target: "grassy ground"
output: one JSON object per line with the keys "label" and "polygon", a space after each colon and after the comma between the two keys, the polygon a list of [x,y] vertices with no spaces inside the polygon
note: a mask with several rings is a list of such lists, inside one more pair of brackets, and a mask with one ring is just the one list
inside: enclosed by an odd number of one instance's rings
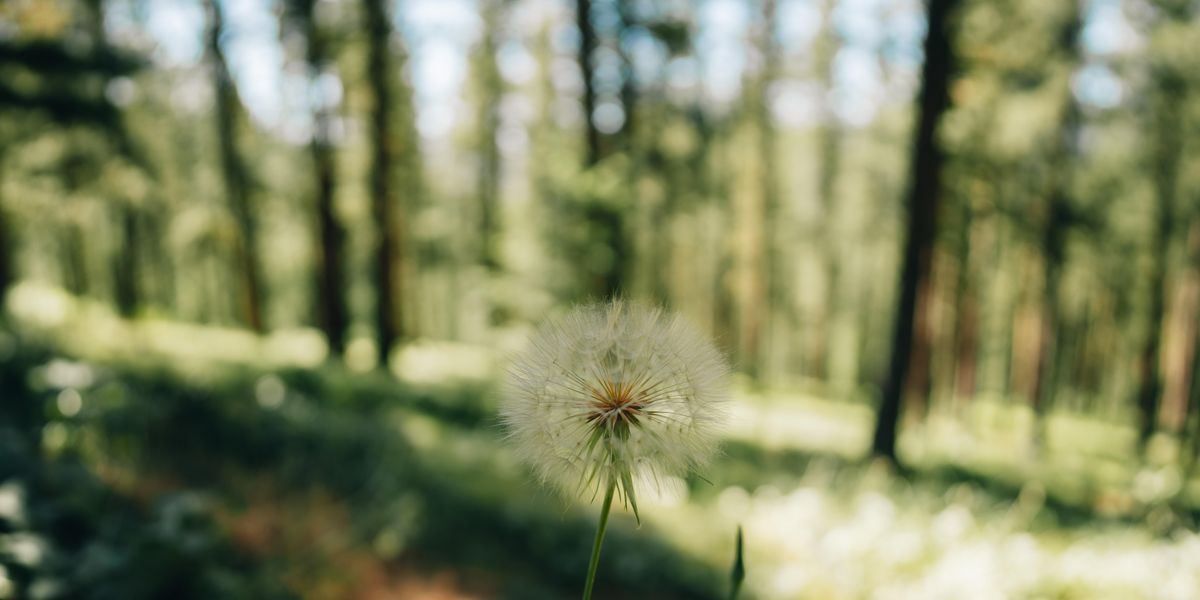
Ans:
{"label": "grassy ground", "polygon": [[[238,332],[160,322],[125,323],[97,310],[25,289],[13,304],[18,335],[0,334],[0,389],[4,393],[0,466],[0,596],[82,597],[563,598],[577,596],[590,545],[596,507],[549,497],[507,451],[494,418],[496,353],[482,348],[418,345],[400,355],[393,376],[322,366],[320,347],[307,332],[284,333],[262,341]],[[646,494],[641,529],[624,513],[615,516],[602,563],[598,598],[723,598],[735,526],[746,526],[749,598],[1200,598],[1200,537],[1194,533],[1194,491],[1172,459],[1172,443],[1159,439],[1149,463],[1134,459],[1127,428],[1064,414],[1052,418],[1043,448],[1030,445],[1028,414],[1003,402],[976,402],[953,417],[939,412],[906,430],[901,446],[912,470],[903,476],[863,459],[872,412],[860,404],[780,392],[739,395],[722,458],[700,479],[668,481],[657,494]]]}

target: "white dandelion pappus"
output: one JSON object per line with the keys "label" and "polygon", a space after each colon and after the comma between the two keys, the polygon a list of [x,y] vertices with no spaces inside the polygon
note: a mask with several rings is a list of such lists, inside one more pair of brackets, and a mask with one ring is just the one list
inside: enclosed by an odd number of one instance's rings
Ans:
{"label": "white dandelion pappus", "polygon": [[664,475],[680,475],[705,464],[714,452],[728,397],[728,365],[709,339],[680,317],[654,308],[618,301],[582,306],[542,326],[532,338],[529,349],[514,360],[500,414],[519,456],[532,465],[543,480],[567,492],[596,492],[614,485],[637,515],[634,478],[654,484]]}

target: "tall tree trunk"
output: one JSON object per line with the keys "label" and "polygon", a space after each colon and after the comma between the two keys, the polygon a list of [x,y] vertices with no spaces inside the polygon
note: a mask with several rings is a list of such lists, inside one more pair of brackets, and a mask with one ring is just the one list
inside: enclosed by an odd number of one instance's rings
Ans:
{"label": "tall tree trunk", "polygon": [[580,39],[578,59],[581,70],[584,87],[583,99],[586,131],[586,147],[585,164],[590,167],[599,161],[601,152],[600,139],[600,133],[594,122],[594,113],[596,106],[596,92],[594,86],[592,60],[597,44],[596,34],[591,19],[591,0],[576,0],[576,16]]}
{"label": "tall tree trunk", "polygon": [[334,206],[335,168],[332,149],[325,141],[317,141],[315,136],[311,148],[316,174],[316,205],[320,244],[319,252],[320,269],[316,284],[320,325],[328,344],[331,357],[339,356],[345,351],[345,332],[348,322],[346,304],[344,296],[345,280],[343,272],[343,251],[345,235],[344,229],[337,217]]}
{"label": "tall tree trunk", "polygon": [[237,135],[240,106],[236,89],[220,44],[224,29],[222,9],[218,0],[204,0],[207,22],[206,49],[214,82],[218,140],[223,178],[230,206],[239,229],[239,238],[235,251],[237,273],[240,279],[240,312],[244,323],[257,332],[265,331],[262,309],[263,289],[257,241],[257,223],[251,204],[249,181],[245,166],[237,146]]}
{"label": "tall tree trunk", "polygon": [[[777,23],[777,0],[763,0],[763,30],[760,42],[764,61],[758,93],[759,105],[756,115],[759,134],[763,226],[761,246],[765,297],[761,309],[761,323],[773,330],[772,320],[786,304],[783,282],[780,271],[779,225],[780,207],[777,160],[778,141],[771,111],[770,96],[771,87],[779,73],[781,53],[776,39]],[[762,347],[758,352],[756,372],[761,376],[764,370],[762,364],[770,354]],[[768,333],[759,344],[771,340]]]}
{"label": "tall tree trunk", "polygon": [[[139,280],[139,262],[138,251],[140,246],[137,209],[128,203],[119,201],[114,208],[120,243],[110,262],[115,304],[120,315],[128,318],[136,313],[140,303]],[[103,52],[110,51],[105,26],[105,9],[104,0],[87,0],[88,23],[94,49]],[[114,146],[128,155],[131,150],[122,120],[119,116],[113,129],[107,132]]]}
{"label": "tall tree trunk", "polygon": [[822,0],[822,29],[817,41],[815,50],[820,85],[825,97],[818,134],[818,198],[822,208],[818,237],[822,245],[821,252],[823,263],[825,294],[820,322],[812,324],[816,333],[810,345],[808,362],[812,374],[831,381],[832,377],[827,359],[832,349],[833,330],[838,318],[838,293],[841,278],[837,239],[833,229],[836,206],[836,187],[841,159],[842,133],[838,117],[831,99],[834,86],[834,62],[841,42],[833,18],[836,0]]}
{"label": "tall tree trunk", "polygon": [[1070,15],[1064,25],[1060,38],[1062,59],[1061,88],[1060,92],[1063,102],[1060,120],[1047,165],[1050,180],[1046,196],[1041,248],[1043,261],[1041,299],[1042,310],[1037,348],[1038,358],[1031,387],[1033,408],[1038,422],[1035,426],[1035,442],[1040,444],[1044,435],[1044,414],[1049,409],[1056,382],[1056,365],[1060,347],[1058,339],[1061,328],[1059,310],[1059,283],[1064,260],[1064,238],[1072,219],[1069,197],[1072,165],[1075,154],[1075,143],[1081,120],[1080,109],[1070,88],[1070,76],[1079,62],[1078,38],[1082,27],[1082,15],[1077,0],[1071,2]]}
{"label": "tall tree trunk", "polygon": [[929,288],[930,275],[937,216],[942,196],[941,174],[944,152],[936,137],[937,126],[949,106],[949,83],[954,62],[951,31],[948,18],[957,0],[930,0],[927,9],[928,32],[924,45],[924,61],[919,99],[919,119],[914,135],[910,188],[907,199],[908,216],[900,284],[888,375],[883,387],[872,444],[872,453],[897,463],[896,442],[902,395],[909,373],[918,290]]}
{"label": "tall tree trunk", "polygon": [[113,263],[113,276],[116,305],[120,314],[125,317],[131,317],[136,313],[140,303],[139,283],[139,255],[140,239],[136,213],[131,206],[119,206],[117,210],[118,227],[121,241],[121,246]]}
{"label": "tall tree trunk", "polygon": [[[623,292],[633,253],[631,237],[625,226],[625,216],[622,210],[593,203],[585,208],[584,219],[612,253],[612,260],[609,266],[591,277],[589,294],[603,298],[611,298],[619,295]],[[597,127],[594,116],[598,101],[598,94],[594,79],[593,61],[598,45],[598,39],[593,20],[591,0],[576,0],[576,20],[581,39],[578,56],[584,85],[583,101],[585,116],[585,167],[593,167],[613,148]],[[616,15],[620,19],[619,6],[610,6],[618,11]]]}
{"label": "tall tree trunk", "polygon": [[[979,186],[975,201],[964,201],[958,208],[961,218],[957,252],[957,279],[954,296],[952,404],[955,412],[961,414],[966,405],[976,394],[982,353],[983,306],[986,295],[987,279],[984,275],[989,272],[989,252],[999,248],[997,219],[991,209],[985,207],[995,203],[1000,193],[995,166],[976,160],[969,163],[972,180],[966,185]],[[971,135],[977,139],[983,139],[995,126],[992,117],[978,120]],[[994,115],[995,95],[982,112],[986,115]]]}
{"label": "tall tree trunk", "polygon": [[[713,271],[715,275],[712,282],[713,307],[712,316],[714,338],[730,341],[727,349],[732,354],[737,350],[738,330],[737,312],[736,255],[729,253],[728,243],[718,244]],[[721,220],[728,222],[736,218],[732,189],[732,161],[728,158],[731,134],[730,119],[721,119],[714,128],[708,151],[718,154],[721,158],[714,161],[717,167],[711,169],[711,191],[715,199]]]}
{"label": "tall tree trunk", "polygon": [[[935,327],[933,307],[938,295],[938,273],[943,263],[942,253],[935,248],[930,248],[930,263],[926,268],[926,275],[919,281],[914,309],[913,326],[907,379],[901,391],[902,402],[907,401],[906,409],[910,410],[907,416],[910,422],[917,423],[922,421],[930,409],[929,401],[932,390],[932,370],[934,355],[934,335]],[[932,235],[936,236],[936,229]]]}
{"label": "tall tree trunk", "polygon": [[[1195,467],[1196,460],[1200,451],[1200,316],[1194,312],[1190,315],[1192,330],[1191,329],[1189,376],[1184,381],[1189,385],[1186,394],[1186,409],[1185,426],[1190,428],[1190,453],[1189,476]],[[1200,284],[1200,214],[1195,214],[1189,233],[1188,248],[1189,267],[1194,283]],[[1190,476],[1185,480],[1191,480]]]}
{"label": "tall tree trunk", "polygon": [[1144,446],[1157,428],[1161,384],[1160,377],[1161,339],[1165,307],[1167,258],[1183,142],[1182,125],[1185,95],[1184,82],[1178,74],[1165,70],[1157,75],[1155,83],[1156,88],[1153,109],[1152,175],[1157,204],[1157,217],[1150,237],[1152,244],[1147,323],[1147,333],[1137,360],[1137,404],[1139,412],[1139,443]]}
{"label": "tall tree trunk", "polygon": [[[1067,209],[1065,203],[1066,189],[1060,188],[1051,193],[1041,240],[1043,258],[1041,312],[1038,335],[1036,366],[1030,388],[1033,407],[1039,421],[1049,407],[1054,391],[1054,375],[1058,344],[1057,339],[1061,329],[1059,310],[1059,285],[1064,255],[1064,237],[1067,226]],[[1068,165],[1051,160],[1054,170],[1069,169]],[[1055,179],[1066,178],[1061,174],[1054,174]],[[1061,131],[1062,136],[1071,135],[1070,131]]]}
{"label": "tall tree trunk", "polygon": [[62,238],[64,256],[63,269],[63,280],[68,291],[79,298],[88,294],[91,289],[90,280],[85,248],[83,243],[84,235],[83,229],[77,222],[71,221],[65,225],[65,231]]}
{"label": "tall tree trunk", "polygon": [[479,102],[478,140],[477,147],[480,154],[477,189],[479,212],[479,236],[478,261],[490,271],[498,270],[496,242],[498,201],[501,171],[500,154],[496,139],[500,124],[500,102],[504,93],[504,83],[498,68],[496,57],[499,50],[498,35],[504,0],[484,0],[482,11],[484,26],[484,33],[478,49],[476,78],[481,86]]}
{"label": "tall tree trunk", "polygon": [[975,394],[978,363],[979,327],[980,313],[978,294],[978,280],[973,274],[973,261],[969,247],[960,256],[962,260],[959,265],[958,280],[956,287],[956,303],[954,333],[955,362],[954,367],[954,402],[956,410]]}
{"label": "tall tree trunk", "polygon": [[148,280],[153,283],[153,297],[155,302],[173,316],[179,317],[175,283],[175,261],[170,250],[170,241],[166,233],[170,215],[164,198],[156,197],[150,208],[142,214],[145,235],[141,238],[148,243],[143,256],[147,257],[146,269],[149,274]]}
{"label": "tall tree trunk", "polygon": [[631,154],[637,141],[635,137],[636,133],[637,109],[639,93],[638,86],[634,74],[634,61],[620,42],[624,38],[625,32],[639,26],[634,0],[617,0],[617,13],[620,20],[620,30],[617,36],[617,46],[621,59],[622,81],[620,91],[620,99],[624,114],[624,119],[619,134],[625,150]]}
{"label": "tall tree trunk", "polygon": [[[640,169],[653,169],[664,187],[660,202],[655,206],[650,222],[650,229],[655,232],[653,249],[650,255],[655,266],[652,270],[650,292],[656,302],[671,304],[674,239],[671,233],[673,221],[677,211],[679,196],[674,166],[675,156],[669,158],[658,148],[653,146],[654,142],[647,143],[645,148],[630,135],[626,139],[633,148],[630,154],[631,160],[629,176],[636,189]],[[661,106],[647,107],[647,112],[654,111],[644,131],[647,140],[659,140],[668,122],[667,114]]]}
{"label": "tall tree trunk", "polygon": [[[7,292],[14,282],[15,276],[13,256],[14,245],[10,237],[10,230],[4,205],[3,196],[0,194],[0,321],[5,313]],[[4,174],[3,157],[3,150],[0,148],[0,177]],[[3,180],[0,179],[0,193],[3,189]]]}
{"label": "tall tree trunk", "polygon": [[[336,170],[333,142],[333,120],[336,110],[328,98],[310,98],[309,103],[315,128],[310,144],[310,152],[314,167],[315,204],[319,245],[316,252],[319,262],[315,284],[317,301],[318,322],[327,341],[331,358],[339,356],[345,351],[345,332],[348,322],[344,293],[345,283],[343,254],[345,231],[336,214],[334,197]],[[332,59],[325,34],[320,29],[316,17],[314,0],[302,0],[296,4],[296,19],[303,30],[306,42],[306,59],[310,82],[315,82],[331,65]]]}
{"label": "tall tree trunk", "polygon": [[774,38],[776,23],[776,0],[764,0],[762,7],[762,23],[757,42],[763,58],[763,67],[749,85],[748,108],[758,144],[756,178],[759,188],[753,219],[758,238],[752,245],[745,266],[750,272],[746,274],[745,306],[740,310],[739,329],[742,368],[752,377],[762,377],[770,319],[781,302],[781,283],[777,273],[778,191],[776,161],[776,138],[770,112],[769,89],[778,69],[779,57],[778,46]]}
{"label": "tall tree trunk", "polygon": [[1168,369],[1169,377],[1164,387],[1163,402],[1169,410],[1171,431],[1178,433],[1186,431],[1189,412],[1195,409],[1189,405],[1188,395],[1196,375],[1194,371],[1200,339],[1200,273],[1200,215],[1195,215],[1191,220],[1186,241],[1186,270],[1179,279],[1180,291],[1177,295],[1173,330],[1177,335],[1174,346],[1175,351]]}
{"label": "tall tree trunk", "polygon": [[396,143],[392,120],[392,67],[388,47],[391,32],[390,15],[383,0],[364,0],[364,22],[368,35],[368,55],[367,74],[373,98],[370,120],[370,129],[372,164],[370,179],[373,215],[379,229],[379,240],[376,250],[374,267],[377,293],[376,312],[376,325],[378,333],[378,356],[380,368],[388,368],[391,347],[403,336],[401,313],[402,281],[401,233],[403,229],[403,214],[391,177],[396,164]]}

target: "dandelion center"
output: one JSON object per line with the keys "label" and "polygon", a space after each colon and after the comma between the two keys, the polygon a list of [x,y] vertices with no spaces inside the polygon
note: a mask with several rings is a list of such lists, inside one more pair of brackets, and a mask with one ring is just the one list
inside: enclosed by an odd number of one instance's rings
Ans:
{"label": "dandelion center", "polygon": [[592,424],[593,430],[606,429],[610,431],[627,431],[630,426],[637,425],[648,403],[646,391],[632,382],[615,381],[607,379],[602,381],[599,387],[592,387],[590,391],[591,399],[585,419]]}

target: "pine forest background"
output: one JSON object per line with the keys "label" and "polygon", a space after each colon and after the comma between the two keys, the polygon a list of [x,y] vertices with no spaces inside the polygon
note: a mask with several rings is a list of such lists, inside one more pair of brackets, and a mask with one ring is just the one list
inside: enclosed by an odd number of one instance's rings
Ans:
{"label": "pine forest background", "polygon": [[592,531],[587,506],[547,495],[505,449],[494,412],[507,359],[544,318],[582,302],[620,297],[669,307],[711,334],[734,365],[737,403],[722,456],[709,474],[665,485],[641,528],[618,516],[597,594],[617,598],[724,598],[735,526],[746,526],[747,596],[763,598],[1115,597],[1200,597],[1200,181],[1200,3],[1183,0],[7,0],[0,4],[0,518],[0,598],[312,597],[317,598],[554,598],[575,595]]}

